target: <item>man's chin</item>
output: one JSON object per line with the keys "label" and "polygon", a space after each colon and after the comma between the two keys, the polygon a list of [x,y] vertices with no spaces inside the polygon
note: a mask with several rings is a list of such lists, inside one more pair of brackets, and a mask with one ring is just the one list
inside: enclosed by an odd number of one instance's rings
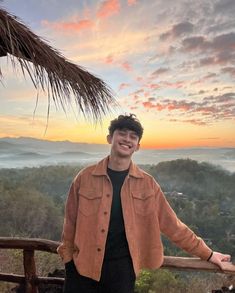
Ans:
{"label": "man's chin", "polygon": [[117,154],[117,156],[124,158],[130,158],[132,155],[133,154],[127,151],[126,152],[124,151],[118,151]]}

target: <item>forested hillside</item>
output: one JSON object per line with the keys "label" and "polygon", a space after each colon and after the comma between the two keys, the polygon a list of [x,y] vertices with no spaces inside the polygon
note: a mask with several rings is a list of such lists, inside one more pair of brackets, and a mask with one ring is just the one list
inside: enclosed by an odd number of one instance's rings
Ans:
{"label": "forested hillside", "polygon": [[[235,255],[235,173],[230,173],[215,166],[190,160],[178,160],[160,163],[156,165],[146,165],[140,166],[148,172],[159,182],[169,201],[179,217],[199,235],[203,237],[212,248]],[[15,169],[0,169],[0,236],[25,237],[34,237],[60,240],[63,220],[64,202],[72,179],[83,166],[48,166],[50,167]],[[173,273],[163,271],[156,273],[145,272],[137,284],[138,292],[150,292],[149,290],[158,286],[166,286],[166,284],[175,284],[176,291],[166,291],[170,292],[195,292],[186,290],[186,281]],[[184,255],[186,254],[170,244],[168,240],[164,238],[165,254],[172,255]],[[168,280],[165,285],[158,285],[160,281]],[[155,277],[159,280],[157,284]]]}

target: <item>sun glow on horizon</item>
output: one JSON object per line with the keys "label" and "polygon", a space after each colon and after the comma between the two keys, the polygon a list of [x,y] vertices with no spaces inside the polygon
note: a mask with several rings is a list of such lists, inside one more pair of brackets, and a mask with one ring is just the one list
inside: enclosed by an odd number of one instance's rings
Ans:
{"label": "sun glow on horizon", "polygon": [[[106,144],[109,121],[122,113],[136,113],[144,128],[144,135],[141,141],[141,148],[146,149],[209,147],[235,147],[235,90],[234,79],[235,75],[234,62],[235,32],[233,22],[233,16],[229,11],[235,7],[233,2],[220,3],[220,10],[215,1],[207,1],[207,10],[204,0],[193,1],[190,6],[185,5],[185,1],[178,1],[171,10],[164,1],[149,1],[148,5],[140,0],[117,1],[114,7],[111,0],[103,1],[80,1],[75,5],[73,1],[59,1],[53,6],[45,6],[34,0],[24,0],[24,7],[34,5],[35,9],[23,9],[20,1],[4,1],[4,7],[22,19],[25,24],[33,25],[36,34],[47,38],[53,47],[57,48],[70,60],[98,76],[108,84],[116,94],[121,109],[113,109],[113,113],[104,117],[102,125],[95,125],[83,119],[76,107],[68,109],[66,115],[52,103],[50,117],[47,126],[47,95],[41,91],[35,117],[34,114],[37,92],[28,76],[22,76],[20,66],[13,71],[8,58],[0,57],[0,68],[4,78],[0,90],[0,137],[31,137],[48,140],[59,141],[68,140],[74,142]],[[199,22],[198,19],[208,19],[204,22]]]}

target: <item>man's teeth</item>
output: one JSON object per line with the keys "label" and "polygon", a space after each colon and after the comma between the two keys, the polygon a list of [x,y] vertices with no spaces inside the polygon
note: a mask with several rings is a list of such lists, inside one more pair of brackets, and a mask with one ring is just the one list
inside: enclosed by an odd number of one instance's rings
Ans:
{"label": "man's teeth", "polygon": [[128,145],[122,144],[121,145],[121,146],[126,148],[130,148]]}

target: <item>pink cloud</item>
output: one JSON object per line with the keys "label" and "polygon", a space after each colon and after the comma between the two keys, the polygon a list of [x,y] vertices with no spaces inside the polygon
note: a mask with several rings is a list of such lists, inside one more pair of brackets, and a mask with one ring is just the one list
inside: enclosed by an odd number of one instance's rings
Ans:
{"label": "pink cloud", "polygon": [[182,88],[184,84],[184,82],[182,81],[178,81],[176,82],[164,82],[160,83],[165,87],[168,86],[166,87],[173,88]]}
{"label": "pink cloud", "polygon": [[77,22],[50,22],[46,20],[43,20],[42,23],[43,25],[51,27],[57,30],[64,31],[79,31],[87,29],[90,29],[94,27],[94,22],[88,19],[84,19]]}
{"label": "pink cloud", "polygon": [[137,3],[137,1],[135,0],[128,0],[127,2],[129,6],[131,6]]}
{"label": "pink cloud", "polygon": [[130,87],[130,84],[126,83],[121,83],[119,87],[119,90],[122,90],[126,88]]}
{"label": "pink cloud", "polygon": [[139,108],[136,106],[132,106],[131,105],[130,110],[135,110]]}
{"label": "pink cloud", "polygon": [[132,68],[129,62],[125,61],[127,62],[124,62],[121,64],[122,68],[123,68],[127,71],[132,71]]}
{"label": "pink cloud", "polygon": [[161,88],[160,87],[160,85],[155,83],[151,83],[147,85],[147,88],[153,89],[153,90]]}
{"label": "pink cloud", "polygon": [[107,0],[102,2],[100,7],[97,13],[97,16],[100,18],[106,18],[113,15],[113,14],[117,14],[120,10],[120,4],[118,0]]}
{"label": "pink cloud", "polygon": [[114,59],[112,55],[110,55],[106,57],[105,62],[107,64],[112,64],[114,61]]}
{"label": "pink cloud", "polygon": [[136,81],[141,82],[144,80],[143,77],[139,76],[136,78]]}
{"label": "pink cloud", "polygon": [[144,108],[151,109],[156,109],[157,111],[161,111],[165,109],[166,107],[164,105],[158,104],[160,103],[155,104],[150,101],[147,101],[142,103],[144,107]]}
{"label": "pink cloud", "polygon": [[176,102],[178,101],[173,101],[167,105],[167,109],[170,111],[176,110],[180,110],[186,112],[190,110],[191,110],[191,109],[194,105],[194,103],[190,103],[183,101]]}
{"label": "pink cloud", "polygon": [[140,89],[136,91],[131,94],[132,95],[137,95],[143,93],[144,93],[144,89]]}

